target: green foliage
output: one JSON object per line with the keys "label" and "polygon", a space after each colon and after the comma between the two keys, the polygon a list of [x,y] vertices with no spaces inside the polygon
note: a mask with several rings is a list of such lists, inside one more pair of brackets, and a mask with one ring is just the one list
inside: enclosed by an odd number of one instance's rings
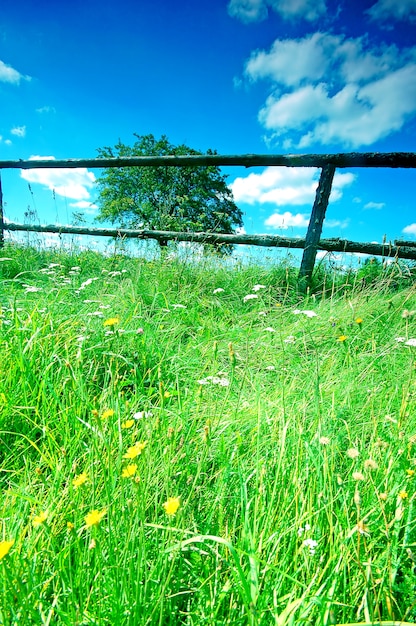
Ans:
{"label": "green foliage", "polygon": [[[115,223],[121,227],[195,232],[200,231],[228,234],[235,232],[235,227],[242,227],[242,213],[234,202],[231,190],[226,183],[226,178],[217,166],[181,167],[158,166],[158,167],[107,168],[98,179],[100,213],[98,219]],[[140,136],[136,134],[136,140],[132,147],[119,142],[114,148],[109,147],[99,148],[98,153],[100,158],[142,156],[191,155],[202,154],[184,145],[173,146],[164,135],[157,141],[153,135]],[[206,154],[216,154],[212,150]]]}
{"label": "green foliage", "polygon": [[[12,246],[0,251],[0,380],[0,624],[199,625],[284,625],[415,622],[416,357],[416,335],[416,296],[410,281],[390,290],[388,281],[399,272],[393,267],[383,275],[383,290],[319,270],[315,294],[301,301],[296,293],[293,268],[283,265],[269,269],[231,264],[206,257],[195,263],[164,257],[157,261],[84,253],[41,252]],[[87,528],[86,515],[95,509],[104,515],[98,525]],[[181,498],[176,514],[168,516],[163,505],[170,498]],[[127,451],[138,442],[147,442],[140,455],[126,460]],[[130,477],[122,474],[133,463],[138,466]],[[85,484],[73,482],[85,472]]]}

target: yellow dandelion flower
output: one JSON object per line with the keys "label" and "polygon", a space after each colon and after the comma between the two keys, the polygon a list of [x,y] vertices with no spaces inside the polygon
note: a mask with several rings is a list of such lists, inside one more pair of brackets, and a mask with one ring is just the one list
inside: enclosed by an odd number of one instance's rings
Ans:
{"label": "yellow dandelion flower", "polygon": [[67,529],[68,531],[72,531],[75,527],[75,526],[72,522],[68,521],[67,524]]}
{"label": "yellow dandelion flower", "polygon": [[358,316],[355,320],[355,322],[359,325],[361,325],[363,323],[363,319],[359,317]]}
{"label": "yellow dandelion flower", "polygon": [[73,479],[72,484],[75,490],[76,489],[80,487],[85,484],[88,480],[88,476],[86,472],[82,472],[82,473],[78,475]]}
{"label": "yellow dandelion flower", "polygon": [[0,541],[0,560],[1,560],[7,555],[14,543],[14,540],[6,541],[8,540],[2,540],[4,541]]}
{"label": "yellow dandelion flower", "polygon": [[337,341],[341,342],[345,342],[347,340],[347,336],[343,335],[342,335],[338,337]]}
{"label": "yellow dandelion flower", "polygon": [[106,515],[107,511],[106,509],[99,511],[96,509],[87,514],[85,517],[85,523],[87,528],[94,526],[98,526],[100,523],[103,517]]}
{"label": "yellow dandelion flower", "polygon": [[401,490],[403,491],[400,491],[398,495],[401,500],[404,500],[408,498],[408,494],[405,490]]}
{"label": "yellow dandelion flower", "polygon": [[137,464],[133,463],[128,465],[123,469],[122,473],[122,477],[125,478],[130,478],[134,476],[137,470]]}
{"label": "yellow dandelion flower", "polygon": [[101,419],[105,420],[106,419],[113,416],[115,412],[113,409],[105,409],[101,415]]}
{"label": "yellow dandelion flower", "polygon": [[119,324],[120,320],[119,317],[112,317],[107,319],[103,322],[104,327],[110,326],[113,326],[117,324]]}
{"label": "yellow dandelion flower", "polygon": [[136,442],[133,446],[129,447],[127,451],[123,456],[123,458],[128,459],[133,459],[140,455],[143,450],[146,446],[147,445],[147,441],[143,442]]}
{"label": "yellow dandelion flower", "polygon": [[415,470],[411,469],[406,469],[406,473],[409,478],[414,476],[415,474]]}
{"label": "yellow dandelion flower", "polygon": [[165,503],[163,504],[166,514],[171,516],[175,515],[180,506],[180,499],[177,497],[169,497]]}
{"label": "yellow dandelion flower", "polygon": [[34,517],[32,521],[32,525],[35,527],[39,527],[40,526],[45,522],[48,517],[48,513],[47,511],[43,511],[38,515],[34,516]]}
{"label": "yellow dandelion flower", "polygon": [[127,429],[131,428],[134,424],[135,419],[130,419],[125,421],[121,424],[121,428],[123,429]]}

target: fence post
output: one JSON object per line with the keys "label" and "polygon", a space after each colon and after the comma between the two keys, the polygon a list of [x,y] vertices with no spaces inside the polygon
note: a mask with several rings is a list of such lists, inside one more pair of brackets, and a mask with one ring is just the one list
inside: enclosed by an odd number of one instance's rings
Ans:
{"label": "fence post", "polygon": [[310,285],[316,257],[318,244],[321,236],[323,223],[329,200],[334,174],[336,169],[334,165],[328,163],[322,167],[320,178],[311,215],[305,240],[304,251],[298,277],[298,290],[305,293]]}
{"label": "fence post", "polygon": [[4,223],[3,204],[3,195],[2,190],[1,173],[1,169],[0,171],[0,249],[3,248],[4,244]]}

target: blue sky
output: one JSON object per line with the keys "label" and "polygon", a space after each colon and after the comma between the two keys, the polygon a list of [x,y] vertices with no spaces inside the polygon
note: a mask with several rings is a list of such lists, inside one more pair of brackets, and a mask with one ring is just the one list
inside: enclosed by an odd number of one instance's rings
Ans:
{"label": "blue sky", "polygon": [[[93,158],[99,147],[135,141],[132,133],[166,135],[172,143],[184,143],[202,152],[210,148],[224,154],[263,153],[318,153],[352,151],[415,151],[416,111],[416,0],[167,0],[73,0],[67,3],[22,0],[18,3],[4,3],[0,17],[0,159],[57,158]],[[338,169],[322,236],[367,241],[416,237],[415,170]],[[306,168],[223,168],[243,213],[246,232],[301,236],[305,235],[319,172]],[[72,223],[74,211],[82,211],[91,224],[97,212],[95,182],[98,170],[50,170],[2,171],[6,218],[21,223],[28,207],[36,210],[40,223]]]}

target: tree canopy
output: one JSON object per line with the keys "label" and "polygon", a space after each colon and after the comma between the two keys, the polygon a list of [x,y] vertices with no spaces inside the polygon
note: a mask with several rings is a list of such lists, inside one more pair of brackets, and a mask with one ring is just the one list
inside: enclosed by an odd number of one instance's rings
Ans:
{"label": "tree canopy", "polygon": [[[234,233],[236,228],[243,226],[242,213],[233,200],[232,192],[218,166],[143,166],[106,168],[98,179],[99,201],[100,210],[97,221],[109,221],[123,228],[146,228],[156,230],[172,230],[176,231]],[[136,140],[132,146],[125,145],[120,141],[113,147],[98,148],[98,154],[102,158],[138,156],[190,155],[203,154],[184,145],[174,146],[164,134],[158,141],[152,134],[142,136],[135,134]],[[207,154],[216,154],[215,151],[208,150]]]}

